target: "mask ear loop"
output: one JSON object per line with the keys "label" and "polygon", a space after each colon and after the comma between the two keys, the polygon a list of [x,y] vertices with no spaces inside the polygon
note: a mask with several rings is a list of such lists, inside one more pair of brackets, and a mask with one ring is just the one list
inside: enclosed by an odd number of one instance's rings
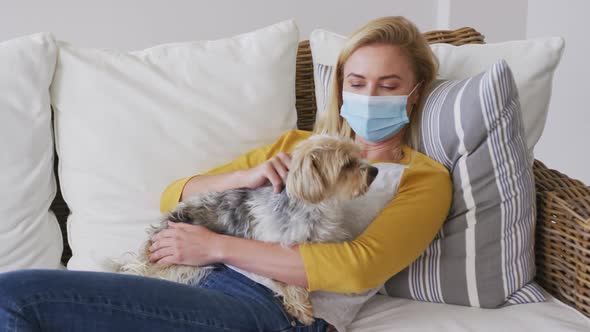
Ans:
{"label": "mask ear loop", "polygon": [[420,81],[420,82],[415,85],[415,86],[408,95],[408,99],[410,97],[423,82],[424,81]]}
{"label": "mask ear loop", "polygon": [[[423,81],[418,82],[415,86],[407,96],[409,97],[406,99],[409,99],[412,94],[416,91],[418,87],[422,85]],[[415,102],[412,106],[411,112],[415,111],[414,110],[415,104]]]}

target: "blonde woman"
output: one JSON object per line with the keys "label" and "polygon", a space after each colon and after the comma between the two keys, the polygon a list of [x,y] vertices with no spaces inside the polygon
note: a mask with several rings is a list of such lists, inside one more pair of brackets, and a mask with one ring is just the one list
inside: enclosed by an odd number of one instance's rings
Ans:
{"label": "blonde woman", "polygon": [[[451,202],[452,185],[447,169],[415,150],[421,101],[428,86],[434,80],[437,69],[436,61],[427,43],[413,23],[401,17],[385,17],[370,22],[349,37],[338,59],[329,106],[318,122],[314,131],[351,137],[362,146],[364,156],[385,171],[382,179],[386,202],[355,240],[343,243],[306,244],[287,248],[274,244],[216,234],[200,226],[176,224],[154,236],[150,259],[154,262],[191,265],[220,264],[218,268],[198,285],[190,286],[153,279],[105,273],[64,271],[20,271],[0,275],[0,326],[8,326],[7,331],[227,331],[321,331],[333,326],[343,331],[365,301],[375,294],[377,288],[416,259],[428,246],[446,218]],[[243,187],[254,188],[270,183],[278,193],[282,188],[289,170],[290,154],[296,143],[309,137],[313,132],[289,131],[273,144],[254,150],[229,163],[204,174],[183,178],[171,184],[162,194],[161,211],[168,212],[179,202],[199,193]],[[227,265],[287,283],[307,287],[311,292],[317,319],[312,327],[304,327],[286,314],[281,304],[265,286],[256,283]]]}

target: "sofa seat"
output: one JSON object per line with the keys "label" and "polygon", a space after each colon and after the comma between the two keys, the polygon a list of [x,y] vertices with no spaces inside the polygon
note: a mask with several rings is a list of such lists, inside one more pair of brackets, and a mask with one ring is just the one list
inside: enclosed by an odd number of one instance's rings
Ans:
{"label": "sofa seat", "polygon": [[366,332],[389,331],[403,332],[407,331],[434,332],[448,331],[453,332],[498,332],[520,332],[524,331],[547,332],[553,331],[566,332],[590,332],[590,319],[558,300],[546,291],[545,293],[548,300],[543,303],[526,304],[509,306],[497,309],[484,309],[444,304],[429,303],[378,295],[367,302],[350,327],[350,332]]}

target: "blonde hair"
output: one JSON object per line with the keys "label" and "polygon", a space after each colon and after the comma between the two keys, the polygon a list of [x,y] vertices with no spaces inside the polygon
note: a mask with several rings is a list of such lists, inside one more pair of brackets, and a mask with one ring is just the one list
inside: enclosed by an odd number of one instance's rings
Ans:
{"label": "blonde hair", "polygon": [[364,46],[375,44],[388,44],[398,46],[407,57],[411,65],[417,83],[421,83],[416,92],[420,94],[416,104],[417,106],[411,113],[409,126],[407,127],[403,138],[404,142],[413,148],[417,148],[419,136],[419,119],[421,115],[424,92],[435,79],[438,68],[438,63],[426,40],[414,24],[405,18],[397,16],[379,18],[371,21],[351,35],[347,40],[339,55],[336,66],[333,70],[334,75],[331,84],[331,91],[326,108],[314,127],[314,134],[327,134],[353,137],[353,131],[346,121],[340,116],[340,109],[342,105],[343,73],[344,64],[356,50]]}

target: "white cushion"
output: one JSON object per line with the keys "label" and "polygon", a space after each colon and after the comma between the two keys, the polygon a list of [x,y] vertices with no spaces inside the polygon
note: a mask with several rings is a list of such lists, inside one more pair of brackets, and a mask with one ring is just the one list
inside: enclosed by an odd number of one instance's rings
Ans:
{"label": "white cushion", "polygon": [[64,198],[72,211],[68,221],[69,240],[74,255],[68,264],[68,269],[109,271],[111,260],[128,251],[136,252],[146,237],[145,228],[160,219],[159,201],[162,191],[175,179],[204,171],[230,161],[246,151],[274,142],[281,134],[296,127],[295,92],[295,66],[299,35],[294,21],[285,21],[253,32],[222,40],[166,44],[140,51],[126,53],[113,50],[79,48],[64,42],[58,42],[60,54],[51,91],[56,120],[56,147],[60,158],[59,173]]}
{"label": "white cushion", "polygon": [[[471,44],[459,46],[454,46],[447,44],[434,44],[430,46],[440,62],[439,75],[440,79],[464,79],[475,75],[485,70],[501,59],[505,60],[512,70],[519,93],[527,146],[530,156],[533,157],[533,150],[541,135],[545,125],[549,104],[553,74],[561,58],[564,47],[564,40],[560,37],[549,37],[526,40],[513,41],[491,44]],[[314,64],[314,79],[317,105],[319,110],[323,110],[324,100],[324,87],[330,75],[319,75],[318,70],[326,70],[325,66],[334,66],[346,37],[324,30],[319,29],[313,31],[310,36],[310,42]]]}
{"label": "white cushion", "polygon": [[22,37],[0,43],[0,230],[0,272],[28,268],[59,268],[62,249],[62,237],[56,218],[49,208],[57,190],[53,170],[54,155],[51,122],[49,87],[54,71],[57,51],[53,37],[46,32],[33,35]]}
{"label": "white cushion", "polygon": [[547,302],[508,306],[496,309],[485,309],[414,301],[410,300],[377,295],[366,303],[349,327],[349,332],[387,332],[391,331],[402,332],[435,332],[442,331],[465,332],[493,332],[497,331],[514,332],[528,331],[543,332],[581,332],[590,331],[590,319],[554,298],[546,292]]}

